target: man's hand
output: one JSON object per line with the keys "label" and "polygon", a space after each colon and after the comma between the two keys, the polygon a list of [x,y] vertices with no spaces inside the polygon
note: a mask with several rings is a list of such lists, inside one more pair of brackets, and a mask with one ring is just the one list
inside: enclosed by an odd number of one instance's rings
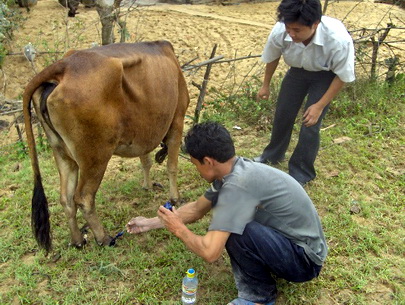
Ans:
{"label": "man's hand", "polygon": [[166,228],[176,236],[181,239],[188,248],[208,262],[214,262],[220,257],[225,247],[226,242],[230,234],[229,232],[215,231],[210,231],[204,236],[197,235],[190,231],[184,223],[175,208],[173,206],[173,212],[161,206],[158,211],[158,217]]}
{"label": "man's hand", "polygon": [[126,226],[127,232],[132,234],[136,234],[149,231],[150,230],[163,227],[162,223],[160,222],[159,218],[156,217],[152,218],[147,218],[142,216],[138,216],[138,217],[133,218],[128,222]]}
{"label": "man's hand", "polygon": [[321,116],[323,109],[323,108],[318,106],[317,104],[314,104],[309,107],[308,107],[304,113],[303,118],[303,124],[307,127],[309,127],[315,125],[318,121],[320,116]]}
{"label": "man's hand", "polygon": [[332,100],[338,93],[343,87],[345,83],[336,75],[329,87],[325,93],[318,102],[312,105],[305,110],[303,117],[303,122],[304,126],[309,127],[315,125],[318,121],[324,109]]}
{"label": "man's hand", "polygon": [[258,91],[257,96],[257,101],[262,100],[267,100],[269,99],[270,91],[268,86],[264,86]]}
{"label": "man's hand", "polygon": [[184,224],[175,207],[173,207],[171,211],[161,206],[159,208],[157,213],[160,220],[163,225],[164,226],[171,232],[177,236],[176,232],[177,232],[177,234],[180,229],[185,227],[185,224]]}

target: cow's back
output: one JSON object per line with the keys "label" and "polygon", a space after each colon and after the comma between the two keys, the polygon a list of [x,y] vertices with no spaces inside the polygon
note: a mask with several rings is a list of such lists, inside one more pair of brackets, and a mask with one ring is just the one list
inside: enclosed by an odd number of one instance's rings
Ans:
{"label": "cow's back", "polygon": [[[97,143],[107,142],[116,154],[130,157],[139,156],[151,151],[163,140],[176,116],[184,116],[188,103],[188,97],[186,85],[180,68],[170,43],[166,42],[155,42],[151,43],[117,44],[74,52],[64,59],[66,66],[64,74],[57,87],[48,98],[48,109],[55,128],[62,138],[69,139],[75,134],[74,139],[75,143],[71,143],[74,151],[74,144],[79,145],[85,141],[93,146]],[[187,98],[179,98],[179,95],[187,95]]]}

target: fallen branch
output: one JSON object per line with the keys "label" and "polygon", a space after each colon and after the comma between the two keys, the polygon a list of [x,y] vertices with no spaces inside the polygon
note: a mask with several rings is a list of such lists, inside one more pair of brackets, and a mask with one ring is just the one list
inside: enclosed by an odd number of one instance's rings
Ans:
{"label": "fallen branch", "polygon": [[242,57],[231,59],[220,60],[225,57],[223,55],[217,56],[211,59],[207,60],[195,65],[189,65],[187,64],[191,62],[198,58],[198,57],[195,58],[190,61],[182,66],[182,71],[186,71],[194,69],[199,68],[205,65],[212,64],[226,63],[253,58],[256,58],[261,57],[261,54],[257,55],[250,55]]}
{"label": "fallen branch", "polygon": [[0,115],[7,115],[19,112],[20,112],[24,111],[22,109],[19,109],[15,110],[3,112],[0,111]]}
{"label": "fallen branch", "polygon": [[323,131],[327,130],[336,126],[336,124],[331,124],[333,125],[330,125],[326,127],[321,129],[321,131]]}
{"label": "fallen branch", "polygon": [[222,55],[221,55],[213,58],[211,58],[207,60],[195,65],[189,66],[183,68],[183,71],[191,70],[197,68],[199,68],[203,66],[212,64],[221,59],[225,57]]}
{"label": "fallen branch", "polygon": [[196,57],[195,57],[187,62],[181,66],[181,69],[184,70],[184,68],[190,65],[190,63],[191,63],[199,58],[197,55]]}
{"label": "fallen branch", "polygon": [[250,55],[238,58],[231,59],[225,60],[221,60],[214,63],[225,63],[237,61],[246,59],[255,58],[261,57],[261,53],[260,55]]}

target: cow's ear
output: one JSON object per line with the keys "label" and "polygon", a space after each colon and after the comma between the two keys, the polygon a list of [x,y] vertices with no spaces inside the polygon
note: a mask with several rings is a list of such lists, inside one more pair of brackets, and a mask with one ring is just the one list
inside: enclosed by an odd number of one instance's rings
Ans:
{"label": "cow's ear", "polygon": [[68,57],[72,55],[77,52],[77,50],[71,49],[72,50],[68,50],[63,57],[64,58]]}

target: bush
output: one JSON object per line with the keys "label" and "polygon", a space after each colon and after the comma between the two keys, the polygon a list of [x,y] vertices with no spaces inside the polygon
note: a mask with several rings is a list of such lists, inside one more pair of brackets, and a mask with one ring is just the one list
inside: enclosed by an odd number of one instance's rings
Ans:
{"label": "bush", "polygon": [[21,19],[21,16],[17,10],[13,10],[9,4],[9,3],[3,0],[0,0],[0,68],[1,68],[5,57],[7,53],[6,45],[13,39],[13,35],[14,31],[18,28],[18,24]]}
{"label": "bush", "polygon": [[215,120],[223,123],[228,122],[232,122],[239,125],[243,124],[251,126],[255,126],[266,129],[270,128],[274,113],[277,96],[279,89],[279,83],[276,79],[271,85],[270,96],[269,100],[256,100],[257,93],[262,83],[257,78],[252,78],[249,82],[244,83],[235,94],[227,95],[215,89],[211,89],[212,96],[214,94],[214,99],[206,102],[204,106],[202,116],[203,120]]}

